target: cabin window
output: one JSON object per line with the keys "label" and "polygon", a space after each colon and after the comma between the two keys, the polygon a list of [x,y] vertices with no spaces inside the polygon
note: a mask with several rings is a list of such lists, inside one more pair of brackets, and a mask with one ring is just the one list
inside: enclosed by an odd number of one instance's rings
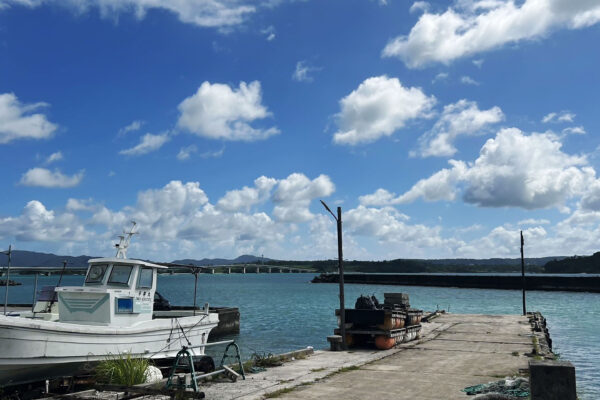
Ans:
{"label": "cabin window", "polygon": [[108,282],[110,284],[124,285],[128,285],[130,276],[133,268],[132,266],[122,265],[114,265],[111,272]]}
{"label": "cabin window", "polygon": [[153,269],[151,268],[141,268],[140,270],[137,288],[146,288],[150,289],[152,288],[153,280]]}
{"label": "cabin window", "polygon": [[101,284],[107,269],[108,269],[108,264],[95,264],[90,267],[85,282],[87,284]]}

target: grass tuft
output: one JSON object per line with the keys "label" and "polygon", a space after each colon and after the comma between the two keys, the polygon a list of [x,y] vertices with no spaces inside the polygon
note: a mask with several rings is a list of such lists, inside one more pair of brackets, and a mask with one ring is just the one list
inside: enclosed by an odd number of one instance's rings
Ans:
{"label": "grass tuft", "polygon": [[293,388],[284,388],[279,390],[278,390],[264,395],[264,398],[276,398],[282,395],[293,391],[295,389]]}
{"label": "grass tuft", "polygon": [[254,364],[254,366],[266,368],[270,367],[274,367],[283,365],[283,363],[279,357],[275,356],[271,353],[258,353],[256,352],[252,354],[251,358]]}
{"label": "grass tuft", "polygon": [[357,370],[361,368],[358,366],[349,366],[351,367],[346,367],[340,368],[340,369],[335,372],[337,373],[342,373]]}
{"label": "grass tuft", "polygon": [[148,359],[135,357],[127,353],[115,355],[109,354],[105,360],[101,361],[95,370],[96,376],[99,382],[110,384],[115,384],[119,385],[132,386],[139,384],[144,383],[146,378],[146,371],[150,363]]}

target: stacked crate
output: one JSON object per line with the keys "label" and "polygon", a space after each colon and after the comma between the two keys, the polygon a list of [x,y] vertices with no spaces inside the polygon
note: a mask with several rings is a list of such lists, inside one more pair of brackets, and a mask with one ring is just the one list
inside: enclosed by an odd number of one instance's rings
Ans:
{"label": "stacked crate", "polygon": [[405,293],[384,293],[384,309],[400,310],[406,313],[405,326],[406,327],[405,342],[407,342],[416,339],[419,335],[421,328],[421,321],[424,311],[410,307],[409,295]]}
{"label": "stacked crate", "polygon": [[[379,349],[389,349],[398,344],[416,339],[421,329],[420,322],[423,314],[422,310],[418,310],[410,307],[408,294],[398,293],[385,293],[385,299],[382,309],[345,309],[346,333],[346,343],[348,347],[366,346],[374,344]],[[340,334],[340,328],[335,330],[335,334]],[[339,310],[336,310],[335,314],[339,316]]]}

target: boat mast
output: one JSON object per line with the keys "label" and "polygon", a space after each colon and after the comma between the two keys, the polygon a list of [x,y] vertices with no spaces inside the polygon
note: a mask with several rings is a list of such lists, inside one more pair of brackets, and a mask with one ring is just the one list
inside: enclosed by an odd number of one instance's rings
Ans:
{"label": "boat mast", "polygon": [[127,251],[131,238],[134,234],[138,234],[138,232],[135,232],[136,222],[131,220],[132,226],[129,232],[123,231],[124,235],[119,235],[120,241],[119,243],[115,244],[115,246],[117,249],[116,258],[120,258],[125,259],[127,258]]}

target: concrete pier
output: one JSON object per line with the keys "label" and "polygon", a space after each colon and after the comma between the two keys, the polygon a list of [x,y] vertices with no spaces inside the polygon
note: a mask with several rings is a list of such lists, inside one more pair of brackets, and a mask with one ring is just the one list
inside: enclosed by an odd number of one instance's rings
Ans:
{"label": "concrete pier", "polygon": [[236,399],[253,400],[276,397],[283,399],[337,399],[341,400],[384,399],[437,399],[453,400],[472,398],[460,390],[467,387],[497,381],[503,378],[528,375],[530,361],[553,357],[545,345],[544,332],[538,332],[535,321],[530,323],[530,318],[516,315],[482,315],[443,314],[429,322],[424,322],[420,338],[386,351],[355,349],[334,352],[321,350],[313,353],[311,349],[287,356],[291,361],[255,374],[247,374],[247,379],[234,382],[223,380],[199,383],[207,399]]}
{"label": "concrete pier", "polygon": [[239,381],[235,383],[211,383],[201,386],[208,399],[261,399],[270,394],[282,399],[340,399],[344,400],[378,398],[409,399],[470,399],[461,389],[478,384],[492,382],[508,376],[515,376],[525,373],[536,347],[532,338],[532,329],[527,317],[512,315],[478,315],[444,314],[429,323],[423,323],[422,339],[400,345],[396,348],[386,351],[364,350],[352,350],[344,352],[317,351],[312,355],[257,374],[248,374],[246,381]]}

